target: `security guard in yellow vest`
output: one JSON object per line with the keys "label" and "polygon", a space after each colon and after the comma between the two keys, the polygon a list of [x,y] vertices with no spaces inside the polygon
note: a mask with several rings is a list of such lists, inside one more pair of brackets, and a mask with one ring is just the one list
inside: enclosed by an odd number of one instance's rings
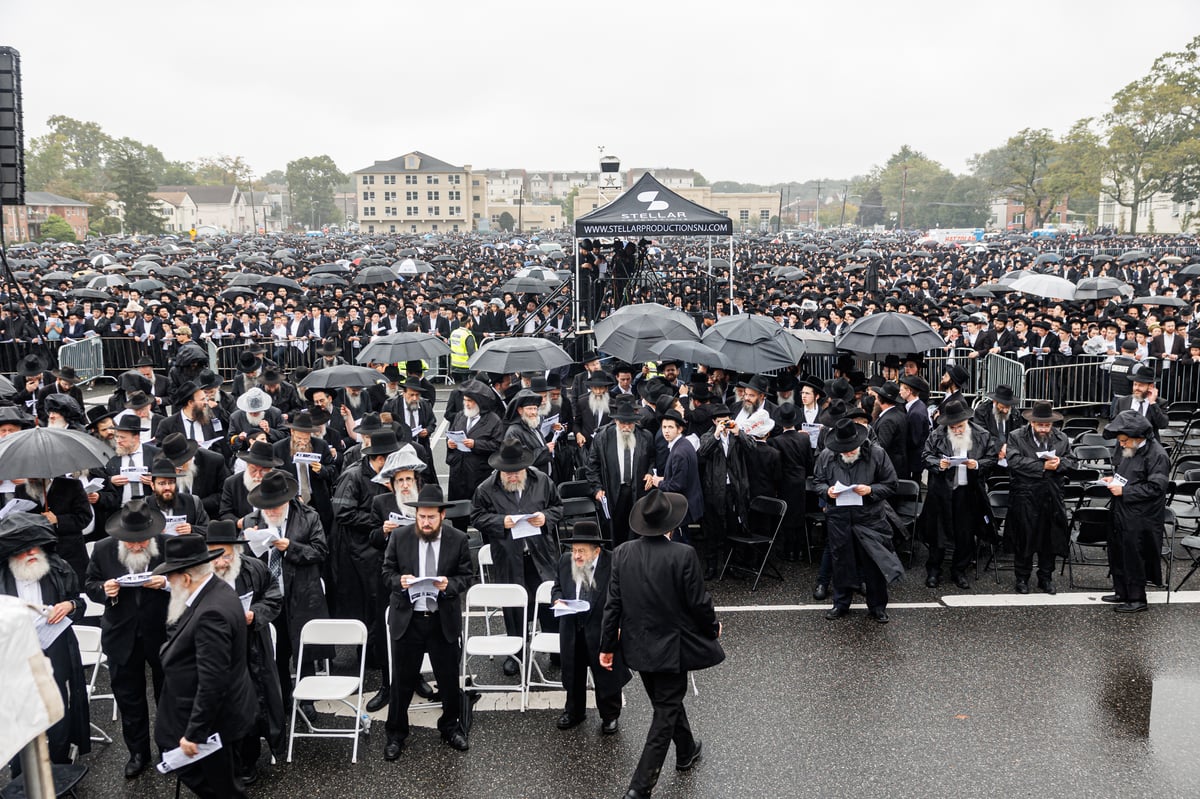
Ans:
{"label": "security guard in yellow vest", "polygon": [[449,338],[451,374],[456,382],[461,382],[469,377],[468,361],[477,348],[475,337],[472,331],[473,321],[468,315],[451,333]]}

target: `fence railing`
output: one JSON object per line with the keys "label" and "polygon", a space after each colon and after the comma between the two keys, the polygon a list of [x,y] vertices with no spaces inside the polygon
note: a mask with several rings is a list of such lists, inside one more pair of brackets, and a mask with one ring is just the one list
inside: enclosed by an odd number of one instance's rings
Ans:
{"label": "fence railing", "polygon": [[58,347],[57,358],[60,367],[72,367],[78,375],[78,384],[85,384],[104,376],[105,365],[104,360],[103,342],[100,337],[93,336],[78,341],[62,344]]}

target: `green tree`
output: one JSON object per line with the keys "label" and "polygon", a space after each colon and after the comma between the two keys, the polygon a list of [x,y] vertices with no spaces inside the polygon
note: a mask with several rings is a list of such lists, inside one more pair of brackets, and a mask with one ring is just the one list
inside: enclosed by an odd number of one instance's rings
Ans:
{"label": "green tree", "polygon": [[259,182],[265,187],[269,185],[286,185],[287,181],[287,177],[284,171],[276,169],[270,171],[263,175]]}
{"label": "green tree", "polygon": [[107,191],[107,175],[105,170],[109,149],[114,141],[97,123],[80,121],[63,115],[54,115],[47,120],[52,135],[61,137],[66,164],[66,171],[63,175],[79,185],[85,191]]}
{"label": "green tree", "polygon": [[563,216],[568,226],[573,224],[574,220],[574,204],[579,192],[579,186],[574,186],[560,203],[562,208]]}
{"label": "green tree", "polygon": [[501,230],[506,232],[510,232],[514,230],[516,220],[510,212],[504,211],[499,216],[498,221],[498,225]]}
{"label": "green tree", "polygon": [[109,160],[113,191],[124,206],[125,229],[129,233],[157,233],[163,230],[164,222],[148,192],[154,191],[157,185],[144,157],[145,148],[137,142],[130,139],[123,139],[114,143],[111,149]]}
{"label": "green tree", "polygon": [[253,170],[241,156],[232,156],[220,154],[215,158],[202,158],[198,161],[195,172],[197,182],[202,185],[223,185],[248,186],[251,181]]}
{"label": "green tree", "polygon": [[878,181],[864,181],[857,186],[857,192],[861,198],[861,202],[855,223],[862,227],[869,227],[879,224],[884,224],[886,217],[882,193]]}
{"label": "green tree", "polygon": [[70,224],[62,217],[51,213],[40,227],[38,241],[44,241],[49,238],[61,242],[76,242],[77,238]]}
{"label": "green tree", "polygon": [[312,220],[330,221],[340,218],[341,213],[334,203],[335,189],[347,179],[328,154],[298,159],[287,163],[286,174],[287,184],[290,193],[294,219],[301,224],[316,223]]}
{"label": "green tree", "polygon": [[969,163],[976,177],[982,180],[996,193],[1019,201],[1026,210],[1026,219],[1031,218],[1033,228],[1040,228],[1049,213],[1061,199],[1061,188],[1050,179],[1059,144],[1048,129],[1034,129],[1026,128],[1009,138],[1004,145],[973,157]]}
{"label": "green tree", "polygon": [[1102,146],[1098,136],[1092,129],[1092,119],[1086,118],[1076,122],[1067,133],[1060,138],[1056,150],[1056,158],[1050,168],[1048,180],[1068,203],[1068,209],[1077,219],[1096,218],[1101,185]]}

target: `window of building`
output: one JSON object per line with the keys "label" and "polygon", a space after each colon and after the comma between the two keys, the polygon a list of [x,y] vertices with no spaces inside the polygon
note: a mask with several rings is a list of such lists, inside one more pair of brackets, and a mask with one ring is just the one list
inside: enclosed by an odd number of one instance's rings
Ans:
{"label": "window of building", "polygon": [[419,169],[420,163],[420,158],[415,155],[405,156],[405,170],[414,170]]}
{"label": "window of building", "polygon": [[437,185],[439,182],[439,177],[435,175],[427,175],[427,185]]}
{"label": "window of building", "polygon": [[396,199],[396,192],[389,191],[385,191],[383,196],[384,201],[391,201]]}
{"label": "window of building", "polygon": [[374,185],[374,175],[362,175],[362,185]]}
{"label": "window of building", "polygon": [[769,222],[770,218],[770,209],[760,209],[760,220],[764,222]]}
{"label": "window of building", "polygon": [[407,206],[405,212],[405,216],[419,216],[419,206]]}
{"label": "window of building", "polygon": [[458,232],[459,230],[459,225],[455,223],[452,227],[452,231],[454,232]]}
{"label": "window of building", "polygon": [[429,206],[427,210],[428,210],[428,215],[432,217],[436,217],[440,216],[440,206]]}
{"label": "window of building", "polygon": [[427,200],[431,201],[435,201],[440,200],[440,192],[436,191],[427,191]]}
{"label": "window of building", "polygon": [[385,209],[385,216],[397,216],[397,208],[394,206],[386,206]]}
{"label": "window of building", "polygon": [[396,185],[396,175],[385,175],[383,181],[385,185]]}
{"label": "window of building", "polygon": [[363,217],[373,217],[376,215],[374,206],[365,206],[362,211]]}
{"label": "window of building", "polygon": [[389,232],[394,233],[398,232],[395,224],[389,226]]}
{"label": "window of building", "polygon": [[461,175],[454,174],[448,176],[448,183],[455,185],[461,185]]}
{"label": "window of building", "polygon": [[461,200],[462,196],[462,192],[459,190],[453,190],[448,192],[448,199],[457,201]]}
{"label": "window of building", "polygon": [[433,224],[432,226],[431,224],[431,231],[435,232],[439,229],[437,224]]}
{"label": "window of building", "polygon": [[419,191],[406,191],[405,196],[406,201],[415,201],[419,199]]}
{"label": "window of building", "polygon": [[458,216],[462,216],[462,211],[461,206],[449,206],[448,211],[448,215],[452,217]]}
{"label": "window of building", "polygon": [[477,187],[480,185],[480,181],[478,179],[474,179],[473,181],[472,179],[472,185],[473,187]]}
{"label": "window of building", "polygon": [[418,232],[417,224],[416,226],[415,224],[410,226],[410,232],[414,233]]}
{"label": "window of building", "polygon": [[373,225],[368,225],[368,233],[374,233],[375,231],[375,226]]}
{"label": "window of building", "polygon": [[726,216],[727,217],[729,215],[727,210],[718,210],[717,213],[722,216]]}
{"label": "window of building", "polygon": [[749,221],[749,209],[741,209],[739,212],[739,220],[744,223]]}
{"label": "window of building", "polygon": [[480,202],[480,195],[473,195],[473,201],[476,202]]}
{"label": "window of building", "polygon": [[405,175],[405,185],[418,185],[418,176],[414,175]]}

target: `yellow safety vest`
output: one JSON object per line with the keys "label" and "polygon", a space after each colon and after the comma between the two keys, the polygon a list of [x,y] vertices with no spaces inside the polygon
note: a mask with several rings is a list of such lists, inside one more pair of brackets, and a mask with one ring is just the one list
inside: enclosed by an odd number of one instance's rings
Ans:
{"label": "yellow safety vest", "polygon": [[467,345],[468,338],[474,339],[471,331],[463,326],[453,330],[449,339],[451,369],[464,370],[468,369],[469,356]]}

